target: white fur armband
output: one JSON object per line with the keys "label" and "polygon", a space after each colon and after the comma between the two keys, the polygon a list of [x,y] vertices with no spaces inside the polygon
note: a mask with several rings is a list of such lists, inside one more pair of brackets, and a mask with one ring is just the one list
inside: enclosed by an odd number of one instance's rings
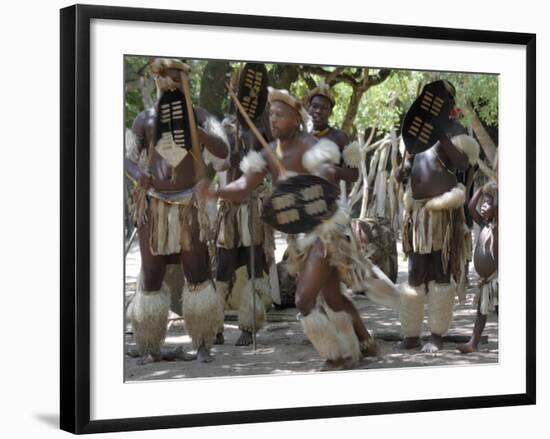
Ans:
{"label": "white fur armband", "polygon": [[202,155],[204,162],[207,166],[211,163],[215,171],[222,171],[226,169],[227,167],[226,162],[227,164],[227,158],[221,158],[214,155],[209,151],[205,148],[204,149]]}
{"label": "white fur armband", "polygon": [[125,134],[125,149],[126,157],[136,163],[138,162],[140,154],[141,149],[139,146],[139,142],[137,137],[134,132],[130,129],[126,129]]}
{"label": "white fur armband", "polygon": [[303,154],[302,161],[303,167],[311,173],[315,173],[321,165],[326,163],[339,164],[340,160],[340,151],[337,144],[327,139],[322,139]]}
{"label": "white fur armband", "polygon": [[267,165],[266,161],[260,153],[256,151],[251,151],[240,161],[240,168],[244,175],[248,175],[254,173],[258,173],[264,171]]}
{"label": "white fur armband", "polygon": [[229,143],[226,135],[220,122],[216,121],[218,120],[211,116],[207,117],[202,127],[206,131],[208,135],[215,137],[221,140],[227,146],[228,152],[227,156],[225,158],[221,158],[214,155],[209,151],[205,147],[202,154],[203,155],[203,159],[206,165],[212,164],[213,168],[217,171],[222,171],[227,167],[226,162],[229,157]]}
{"label": "white fur armband", "polygon": [[344,161],[345,165],[351,168],[358,168],[360,164],[361,158],[360,150],[359,149],[359,145],[357,141],[354,141],[346,146],[343,151],[342,154]]}
{"label": "white fur armband", "polygon": [[459,134],[461,135],[454,136],[451,141],[455,147],[463,152],[468,158],[470,165],[473,165],[477,163],[479,156],[479,145],[477,141],[473,137],[466,134]]}
{"label": "white fur armband", "polygon": [[148,166],[148,162],[147,151],[143,146],[144,139],[137,136],[131,129],[127,129],[125,135],[125,147],[126,157],[135,163],[137,163],[140,170],[146,170]]}
{"label": "white fur armband", "polygon": [[448,191],[431,199],[431,200],[426,203],[425,208],[429,210],[440,210],[455,209],[462,206],[465,202],[465,198],[466,192],[464,185],[458,183],[455,187]]}

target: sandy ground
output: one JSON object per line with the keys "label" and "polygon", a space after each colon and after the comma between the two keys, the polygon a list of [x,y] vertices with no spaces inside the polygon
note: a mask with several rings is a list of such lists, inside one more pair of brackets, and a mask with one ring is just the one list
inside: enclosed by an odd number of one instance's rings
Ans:
{"label": "sandy ground", "polygon": [[[131,381],[178,379],[182,378],[301,373],[318,371],[322,361],[304,334],[300,323],[296,318],[297,312],[295,308],[280,309],[272,308],[267,314],[268,325],[257,334],[256,351],[251,347],[236,347],[235,343],[240,333],[237,326],[237,312],[226,311],[224,335],[225,344],[213,346],[212,352],[215,357],[213,362],[205,364],[194,361],[187,362],[179,361],[169,362],[163,361],[138,367],[134,358],[125,355],[125,379]],[[400,325],[395,311],[376,305],[360,294],[352,296],[365,323],[381,345],[381,357],[376,359],[364,359],[358,368],[365,369],[428,366],[463,365],[478,363],[498,363],[498,316],[489,316],[479,352],[466,355],[460,354],[456,349],[457,343],[467,340],[471,334],[475,318],[475,309],[473,303],[476,289],[469,287],[467,293],[466,303],[455,307],[453,324],[445,341],[444,349],[435,355],[423,354],[416,350],[397,350],[396,345],[400,337]],[[185,331],[183,320],[172,314],[165,346],[181,346],[192,353],[191,341]],[[126,296],[127,300],[133,295],[140,262],[138,246],[134,243],[127,257],[126,274]],[[398,283],[405,280],[407,264],[400,255]],[[131,326],[127,325],[125,335],[126,347],[133,346]],[[281,257],[284,247],[283,241],[277,240],[277,259]],[[470,269],[469,284],[474,286],[478,276]],[[429,335],[425,324],[423,336]]]}

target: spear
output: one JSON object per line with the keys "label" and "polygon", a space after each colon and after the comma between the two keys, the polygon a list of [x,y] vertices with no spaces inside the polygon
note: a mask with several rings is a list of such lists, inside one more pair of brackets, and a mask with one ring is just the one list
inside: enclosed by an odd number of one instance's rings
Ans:
{"label": "spear", "polygon": [[[250,275],[252,295],[252,313],[253,315],[252,324],[253,349],[255,353],[257,347],[256,342],[256,300],[255,277],[255,263],[254,220],[254,195],[251,193],[249,207],[249,232],[251,237],[250,248]],[[243,107],[229,84],[226,84],[227,89],[237,108],[260,143],[270,156],[278,168],[280,175],[284,170],[284,169],[279,159],[274,153],[256,127]]]}
{"label": "spear", "polygon": [[205,175],[205,165],[202,159],[198,137],[196,121],[195,119],[187,75],[181,70],[180,75],[181,82],[183,87],[187,110],[189,116],[189,120],[191,139],[192,153],[195,165],[196,179],[199,180]]}
{"label": "spear", "polygon": [[253,339],[253,351],[256,351],[257,346],[256,343],[256,300],[255,277],[255,252],[254,229],[254,197],[251,193],[250,199],[249,210],[249,232],[251,236],[250,249],[250,267],[251,281],[252,299],[253,317],[252,321],[253,327],[252,335]]}
{"label": "spear", "polygon": [[280,175],[284,172],[284,168],[282,164],[277,156],[269,146],[268,144],[256,127],[252,120],[250,118],[232,89],[230,85],[226,83],[226,87],[228,90],[230,95],[233,100],[239,111],[258,140],[262,146],[266,151],[270,157],[277,167]]}

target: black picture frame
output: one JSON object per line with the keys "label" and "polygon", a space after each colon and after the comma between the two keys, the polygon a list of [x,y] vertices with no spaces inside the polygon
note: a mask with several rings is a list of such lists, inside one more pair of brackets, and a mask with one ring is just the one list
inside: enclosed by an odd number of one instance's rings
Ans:
{"label": "black picture frame", "polygon": [[[60,290],[61,339],[60,362],[60,428],[76,434],[264,422],[416,412],[535,404],[536,398],[536,196],[536,34],[518,33],[304,19],[300,18],[276,17],[81,5],[76,5],[60,10],[61,87],[60,144],[61,194],[60,250],[61,254]],[[90,22],[95,19],[169,23],[314,32],[468,42],[498,43],[524,46],[526,50],[526,183],[526,271],[526,358],[525,393],[503,395],[342,405],[209,413],[118,419],[90,420],[90,212]]]}

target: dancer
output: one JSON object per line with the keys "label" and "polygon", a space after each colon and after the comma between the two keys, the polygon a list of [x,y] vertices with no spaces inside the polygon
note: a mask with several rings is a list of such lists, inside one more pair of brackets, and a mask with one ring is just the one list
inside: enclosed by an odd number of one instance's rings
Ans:
{"label": "dancer", "polygon": [[[334,370],[355,367],[362,356],[378,355],[378,347],[362,321],[354,304],[341,290],[341,282],[352,282],[356,273],[353,256],[359,253],[346,234],[349,230],[349,217],[343,209],[339,209],[333,216],[304,237],[291,236],[289,241],[291,265],[298,274],[296,297],[296,306],[300,312],[304,331],[325,362],[321,370]],[[319,175],[334,183],[336,175],[334,165],[340,163],[340,154],[338,146],[327,140],[320,142],[313,136],[304,132],[308,116],[300,102],[286,91],[270,89],[269,95],[271,132],[276,141],[270,145],[272,153],[276,153],[277,159],[265,151],[261,153],[252,151],[241,162],[242,177],[223,188],[214,190],[205,184],[200,184],[199,191],[202,197],[217,197],[236,202],[243,200],[260,184],[269,172],[277,182],[298,174],[310,174]]]}
{"label": "dancer", "polygon": [[[218,215],[216,223],[216,242],[217,252],[216,285],[219,294],[224,302],[232,292],[236,270],[245,264],[247,268],[248,280],[238,299],[238,325],[241,333],[236,342],[236,346],[247,346],[253,342],[253,327],[258,331],[266,324],[266,304],[271,302],[268,274],[268,267],[273,262],[275,245],[271,228],[260,219],[262,201],[270,191],[267,184],[261,184],[249,197],[239,202],[220,199],[218,203]],[[267,71],[264,64],[248,63],[240,71],[239,90],[239,97],[249,116],[259,127],[260,131],[265,139],[271,138],[269,129],[264,122],[264,116],[267,100]],[[236,118],[235,141],[231,152],[226,175],[228,184],[238,179],[242,174],[238,166],[241,158],[250,152],[261,150],[261,146],[242,118]],[[251,254],[252,248],[254,252],[254,285],[257,295],[255,310],[253,304]],[[222,328],[217,333],[217,343],[224,343]]]}
{"label": "dancer", "polygon": [[455,88],[447,81],[437,81],[426,86],[407,114],[403,127],[403,136],[409,155],[410,182],[404,199],[405,213],[403,228],[403,249],[409,260],[408,285],[403,286],[401,297],[400,320],[404,339],[398,346],[401,350],[419,347],[424,313],[424,303],[428,302],[428,323],[431,334],[429,340],[422,348],[423,352],[434,353],[443,348],[443,336],[451,326],[456,285],[462,278],[471,251],[470,235],[466,226],[463,206],[466,198],[465,187],[457,182],[456,169],[464,171],[478,160],[479,146],[475,140],[466,134],[455,134],[449,139],[446,133],[459,131],[448,116],[455,103]]}
{"label": "dancer", "polygon": [[340,162],[336,168],[336,177],[347,182],[353,182],[357,180],[358,176],[358,169],[360,162],[360,154],[357,142],[350,143],[349,138],[345,132],[329,125],[329,119],[335,104],[335,100],[327,84],[321,83],[307,94],[306,100],[309,116],[310,114],[313,125],[311,134],[319,139],[327,139],[337,144],[342,154]]}
{"label": "dancer", "polygon": [[[480,277],[478,294],[476,299],[477,303],[477,313],[471,338],[468,342],[457,347],[460,352],[465,353],[476,352],[485,326],[488,314],[494,313],[498,314],[498,194],[498,189],[496,183],[490,182],[477,190],[469,204],[469,209],[473,219],[481,228],[475,247],[474,258],[474,268]],[[481,199],[480,211],[478,205]]]}
{"label": "dancer", "polygon": [[128,312],[140,358],[139,363],[144,364],[162,359],[194,358],[180,351],[164,355],[160,351],[165,338],[170,298],[164,279],[167,264],[181,262],[186,281],[182,299],[185,323],[200,362],[212,361],[210,349],[219,327],[222,303],[210,275],[210,264],[207,243],[209,225],[204,203],[198,201],[192,190],[201,175],[204,162],[220,169],[229,153],[221,125],[208,112],[191,104],[187,81],[191,70],[189,66],[180,61],[172,59],[157,59],[151,65],[158,91],[158,100],[154,106],[138,114],[133,123],[132,134],[127,140],[125,167],[127,173],[137,184],[129,201],[133,219],[138,231],[142,266],[136,293]]}

